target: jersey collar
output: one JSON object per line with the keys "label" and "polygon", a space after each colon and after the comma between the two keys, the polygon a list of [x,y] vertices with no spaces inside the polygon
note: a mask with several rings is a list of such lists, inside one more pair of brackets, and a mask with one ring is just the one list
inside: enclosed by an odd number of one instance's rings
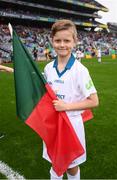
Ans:
{"label": "jersey collar", "polygon": [[56,70],[59,77],[61,77],[69,68],[70,70],[73,64],[74,64],[75,58],[72,53],[71,56],[69,59],[68,63],[66,65],[65,69],[61,72],[59,72],[57,67],[58,65],[58,59],[56,58],[54,62],[53,66]]}

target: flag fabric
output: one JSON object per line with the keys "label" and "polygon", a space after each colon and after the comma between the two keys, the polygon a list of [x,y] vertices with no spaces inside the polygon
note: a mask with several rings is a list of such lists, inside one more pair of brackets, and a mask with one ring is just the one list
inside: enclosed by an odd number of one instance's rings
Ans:
{"label": "flag fabric", "polygon": [[91,110],[92,109],[88,109],[84,110],[85,111],[81,114],[83,121],[84,122],[85,122],[92,119],[93,118],[93,114]]}
{"label": "flag fabric", "polygon": [[18,117],[34,130],[42,139],[45,143],[47,147],[47,151],[50,158],[52,162],[53,169],[54,169],[58,176],[62,175],[67,169],[71,162],[75,159],[81,156],[84,152],[84,150],[65,112],[57,112],[53,106],[52,101],[57,98],[55,94],[44,78],[40,71],[38,69],[30,54],[19,38],[15,31],[13,31],[13,53],[14,75],[15,87],[16,101],[16,105],[17,113]]}

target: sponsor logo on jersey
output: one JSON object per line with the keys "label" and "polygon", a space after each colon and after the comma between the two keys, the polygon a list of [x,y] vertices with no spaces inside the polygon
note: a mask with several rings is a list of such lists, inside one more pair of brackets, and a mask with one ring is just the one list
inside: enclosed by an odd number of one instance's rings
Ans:
{"label": "sponsor logo on jersey", "polygon": [[57,79],[53,82],[58,83],[64,84],[64,81],[59,79]]}
{"label": "sponsor logo on jersey", "polygon": [[88,90],[92,87],[94,86],[92,80],[90,79],[88,83],[86,85],[86,89],[88,89]]}
{"label": "sponsor logo on jersey", "polygon": [[50,81],[47,82],[49,83],[47,84],[52,85],[52,82]]}
{"label": "sponsor logo on jersey", "polygon": [[65,95],[56,94],[56,96],[60,99],[64,99],[65,97]]}

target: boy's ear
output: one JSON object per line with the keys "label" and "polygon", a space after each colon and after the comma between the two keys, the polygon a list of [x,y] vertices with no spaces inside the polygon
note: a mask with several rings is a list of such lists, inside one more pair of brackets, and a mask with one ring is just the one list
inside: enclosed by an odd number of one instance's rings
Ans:
{"label": "boy's ear", "polygon": [[78,36],[75,40],[76,45],[78,41]]}
{"label": "boy's ear", "polygon": [[77,44],[77,41],[74,41],[74,46],[73,47],[75,48]]}
{"label": "boy's ear", "polygon": [[75,37],[74,40],[74,47],[76,47],[78,40],[79,39]]}

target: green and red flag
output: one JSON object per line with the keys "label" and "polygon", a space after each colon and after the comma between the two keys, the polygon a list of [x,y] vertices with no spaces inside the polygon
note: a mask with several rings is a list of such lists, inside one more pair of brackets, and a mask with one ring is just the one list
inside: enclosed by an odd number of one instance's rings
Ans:
{"label": "green and red flag", "polygon": [[93,114],[91,110],[92,109],[88,109],[84,110],[85,111],[81,114],[83,121],[84,122],[85,122],[92,119],[93,118]]}
{"label": "green and red flag", "polygon": [[81,156],[84,152],[84,150],[65,112],[60,112],[56,111],[52,103],[53,100],[57,98],[55,94],[44,78],[40,71],[38,69],[36,65],[28,51],[19,38],[15,31],[13,31],[13,53],[14,75],[15,85],[17,116],[23,121],[35,131],[42,139],[45,143],[47,147],[47,151],[50,158],[52,162],[52,165],[55,171],[59,176],[63,174],[67,169],[70,163],[76,158]]}

